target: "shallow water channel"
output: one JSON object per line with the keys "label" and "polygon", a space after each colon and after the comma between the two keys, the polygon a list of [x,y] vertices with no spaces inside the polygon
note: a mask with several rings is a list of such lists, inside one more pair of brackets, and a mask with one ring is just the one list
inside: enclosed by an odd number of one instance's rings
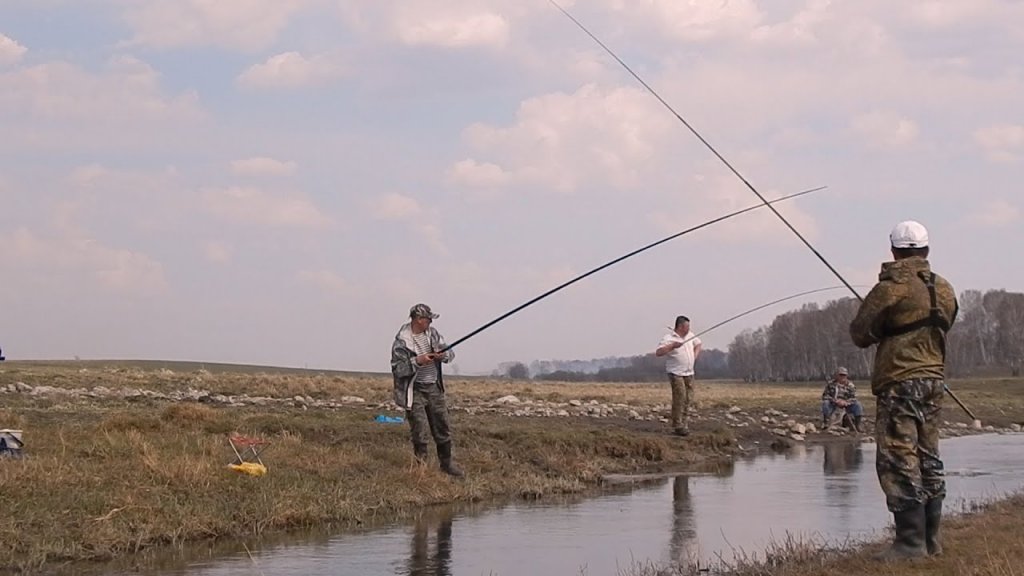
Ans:
{"label": "shallow water channel", "polygon": [[[484,509],[437,509],[424,514],[418,521],[361,533],[314,538],[301,542],[253,545],[199,560],[197,555],[163,566],[158,573],[190,576],[281,575],[403,575],[430,576],[499,575],[613,575],[636,562],[713,561],[719,556],[732,561],[735,552],[760,555],[768,543],[792,535],[805,540],[836,542],[882,535],[889,519],[874,471],[874,444],[841,444],[826,446],[800,446],[791,452],[740,459],[715,474],[655,478],[612,489],[599,496],[571,501],[518,503]],[[1024,434],[975,436],[943,440],[941,447],[947,470],[947,509],[961,509],[969,503],[1001,497],[1024,488]]]}

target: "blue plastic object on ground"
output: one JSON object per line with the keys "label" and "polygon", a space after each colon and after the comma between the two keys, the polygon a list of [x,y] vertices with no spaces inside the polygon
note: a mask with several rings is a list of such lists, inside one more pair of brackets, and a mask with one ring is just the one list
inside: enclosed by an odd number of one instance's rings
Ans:
{"label": "blue plastic object on ground", "polygon": [[381,414],[375,417],[375,421],[379,423],[400,423],[404,422],[404,418],[400,417],[393,417]]}

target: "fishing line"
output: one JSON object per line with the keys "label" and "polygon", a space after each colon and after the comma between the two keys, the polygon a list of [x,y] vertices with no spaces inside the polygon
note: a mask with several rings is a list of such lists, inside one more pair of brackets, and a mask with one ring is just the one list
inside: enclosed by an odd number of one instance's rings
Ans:
{"label": "fishing line", "polygon": [[449,344],[444,349],[450,349],[514,314],[543,299],[587,277],[613,265],[659,245],[716,223],[774,203],[794,198],[822,190],[826,186],[821,186],[781,197],[766,203],[751,206],[716,218],[674,234],[619,257],[578,276],[516,307]]}
{"label": "fishing line", "polygon": [[[552,5],[570,20],[614,59],[653,96],[667,109],[744,184],[747,188],[757,196],[799,239],[842,283],[859,301],[863,303],[863,298],[854,288],[775,207],[770,205],[759,191],[706,139],[625,62],[603,42],[571,14],[554,0],[548,2]],[[956,396],[944,382],[944,389],[971,418],[976,424],[980,422],[960,399]]]}
{"label": "fishing line", "polygon": [[847,288],[861,301],[864,300],[845,279],[810,243],[776,208],[770,204],[760,192],[714,147],[666,101],[613,51],[578,20],[554,0],[548,0],[551,4],[574,23],[612,57],[667,109],[738,178],[742,181],[744,185],[762,201],[763,205],[768,207],[841,282]]}
{"label": "fishing line", "polygon": [[[758,306],[733,316],[714,325],[700,332],[690,335],[682,341],[685,343],[740,318],[769,307],[786,301],[813,294],[838,289],[849,288],[845,285],[838,285],[829,287],[819,288],[802,292],[775,300]],[[671,331],[675,329],[670,327]]]}

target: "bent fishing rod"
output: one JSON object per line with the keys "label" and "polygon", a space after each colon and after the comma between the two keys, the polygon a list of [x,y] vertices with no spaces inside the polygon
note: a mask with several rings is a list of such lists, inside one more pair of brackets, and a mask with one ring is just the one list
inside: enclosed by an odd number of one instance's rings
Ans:
{"label": "bent fishing rod", "polygon": [[[693,339],[708,333],[731,322],[739,319],[753,313],[780,303],[801,297],[822,292],[846,288],[849,287],[845,285],[837,285],[809,290],[781,298],[772,301],[747,310],[715,324],[699,332],[687,336],[682,342],[685,343]],[[670,327],[671,331],[675,329]]]}
{"label": "bent fishing rod", "polygon": [[737,169],[699,132],[658,93],[612,50],[570,13],[554,0],[548,0],[551,4],[569,19],[614,59],[673,115],[706,147],[761,201],[762,205],[766,207],[788,227],[797,237],[859,300],[864,301],[861,297],[847,281],[814,247]]}
{"label": "bent fishing rod", "polygon": [[[563,14],[596,43],[617,62],[653,96],[671,113],[761,201],[763,206],[767,207],[842,283],[863,304],[863,298],[854,288],[802,234],[772,205],[763,196],[715,147],[623,60],[575,17],[554,0],[548,0],[550,4]],[[956,396],[944,383],[945,390],[965,411],[973,420],[977,420],[974,415]]]}
{"label": "bent fishing rod", "polygon": [[[444,350],[450,349],[467,340],[490,327],[535,303],[589,276],[638,254],[674,239],[685,235],[730,218],[764,207],[766,204],[758,204],[723,215],[669,236],[628,253],[612,260],[561,284],[518,306],[474,330],[468,334],[445,346]],[[822,190],[826,186],[821,186],[781,197],[768,202],[769,206],[774,203],[813,193]]]}

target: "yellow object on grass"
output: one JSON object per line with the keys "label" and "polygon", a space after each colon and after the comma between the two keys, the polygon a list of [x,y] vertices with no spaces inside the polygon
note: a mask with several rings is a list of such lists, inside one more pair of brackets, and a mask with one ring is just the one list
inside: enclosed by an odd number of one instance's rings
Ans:
{"label": "yellow object on grass", "polygon": [[228,467],[234,471],[254,476],[264,476],[267,472],[267,468],[261,464],[253,462],[245,462],[241,464],[229,464]]}

